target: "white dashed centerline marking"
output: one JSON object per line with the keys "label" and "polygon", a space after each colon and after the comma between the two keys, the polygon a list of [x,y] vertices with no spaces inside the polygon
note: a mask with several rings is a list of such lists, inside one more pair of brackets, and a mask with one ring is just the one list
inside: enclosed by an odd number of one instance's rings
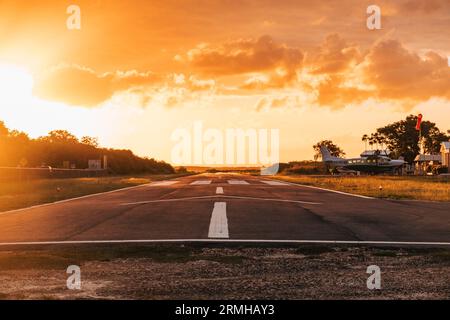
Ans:
{"label": "white dashed centerline marking", "polygon": [[228,183],[232,185],[248,185],[249,183],[247,181],[243,180],[228,180]]}
{"label": "white dashed centerline marking", "polygon": [[211,218],[209,229],[208,238],[229,238],[228,224],[227,220],[226,211],[226,202],[215,202],[214,207]]}
{"label": "white dashed centerline marking", "polygon": [[224,194],[224,192],[223,187],[217,187],[216,190],[216,194]]}
{"label": "white dashed centerline marking", "polygon": [[207,185],[211,184],[212,181],[210,180],[198,180],[193,182],[189,185]]}

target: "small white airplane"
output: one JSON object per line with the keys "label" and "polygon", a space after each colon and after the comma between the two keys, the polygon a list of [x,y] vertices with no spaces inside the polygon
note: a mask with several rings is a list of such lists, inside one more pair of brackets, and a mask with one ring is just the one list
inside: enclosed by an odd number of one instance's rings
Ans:
{"label": "small white airplane", "polygon": [[381,155],[380,151],[375,151],[373,155],[364,156],[359,158],[354,158],[348,159],[336,157],[332,156],[329,150],[325,146],[321,146],[320,151],[321,149],[322,159],[323,161],[329,169],[333,170],[354,171],[373,173],[394,172],[401,167],[406,163],[404,160],[393,160],[386,155]]}

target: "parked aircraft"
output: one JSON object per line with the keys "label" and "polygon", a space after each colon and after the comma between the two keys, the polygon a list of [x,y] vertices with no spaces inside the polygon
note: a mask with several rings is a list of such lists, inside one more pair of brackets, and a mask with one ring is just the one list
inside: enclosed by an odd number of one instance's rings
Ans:
{"label": "parked aircraft", "polygon": [[320,149],[322,154],[322,158],[325,163],[330,170],[347,171],[351,171],[373,173],[378,173],[391,172],[393,173],[405,164],[405,160],[393,160],[386,155],[382,155],[380,151],[376,151],[371,155],[361,157],[357,158],[352,158],[348,159],[337,157],[332,156],[329,150],[323,145]]}

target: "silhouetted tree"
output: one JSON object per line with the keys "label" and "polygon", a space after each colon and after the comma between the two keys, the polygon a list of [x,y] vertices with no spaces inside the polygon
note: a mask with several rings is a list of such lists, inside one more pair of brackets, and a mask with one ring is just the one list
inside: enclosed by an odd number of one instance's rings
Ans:
{"label": "silhouetted tree", "polygon": [[345,152],[334,143],[330,140],[322,140],[314,145],[313,148],[315,152],[314,159],[316,160],[320,158],[321,158],[321,154],[320,149],[321,146],[325,146],[330,152],[331,155],[335,157],[341,157],[345,156]]}
{"label": "silhouetted tree", "polygon": [[5,137],[9,134],[9,130],[8,129],[5,125],[3,121],[0,121],[0,138]]}
{"label": "silhouetted tree", "polygon": [[96,147],[97,149],[98,145],[99,147],[98,138],[94,137],[84,136],[81,138],[81,142],[82,144],[94,147]]}
{"label": "silhouetted tree", "polygon": [[[378,137],[377,143],[385,143],[395,157],[399,157],[402,156],[407,162],[411,163],[420,152],[419,139],[419,131],[416,130],[417,116],[410,115],[404,120],[398,121],[378,129],[373,135],[374,136]],[[424,152],[432,154],[439,153],[441,142],[450,140],[450,136],[447,135],[439,130],[436,126],[436,124],[429,121],[422,121],[421,129],[424,145]]]}
{"label": "silhouetted tree", "polygon": [[52,143],[75,143],[79,142],[76,136],[65,130],[54,130],[49,132],[47,136],[42,137],[38,138],[44,141]]}
{"label": "silhouetted tree", "polygon": [[370,137],[366,134],[363,135],[361,140],[365,143],[365,150],[367,150],[367,145],[369,138]]}
{"label": "silhouetted tree", "polygon": [[30,139],[26,133],[15,130],[9,130],[0,120],[0,166],[10,166],[14,167],[19,166],[38,167],[42,165],[48,165],[54,167],[61,167],[64,161],[68,161],[73,164],[78,168],[86,168],[90,159],[101,159],[104,155],[108,156],[108,162],[109,170],[113,173],[121,174],[136,173],[173,173],[174,169],[170,164],[152,159],[139,157],[135,155],[129,150],[122,150],[98,148],[98,139],[86,136],[79,140],[76,136],[65,130],[57,130],[51,131],[48,135],[40,137],[36,139]]}

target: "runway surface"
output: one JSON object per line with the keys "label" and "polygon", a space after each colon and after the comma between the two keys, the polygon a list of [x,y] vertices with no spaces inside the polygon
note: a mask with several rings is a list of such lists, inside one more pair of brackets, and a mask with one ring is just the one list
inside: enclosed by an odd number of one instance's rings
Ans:
{"label": "runway surface", "polygon": [[126,242],[162,240],[175,241],[182,240],[207,241],[317,241],[372,242],[405,243],[428,242],[450,244],[450,203],[383,200],[354,196],[275,181],[268,178],[234,174],[203,174],[149,184],[113,192],[90,196],[58,203],[4,213],[0,213],[0,245],[30,242],[109,242]]}

